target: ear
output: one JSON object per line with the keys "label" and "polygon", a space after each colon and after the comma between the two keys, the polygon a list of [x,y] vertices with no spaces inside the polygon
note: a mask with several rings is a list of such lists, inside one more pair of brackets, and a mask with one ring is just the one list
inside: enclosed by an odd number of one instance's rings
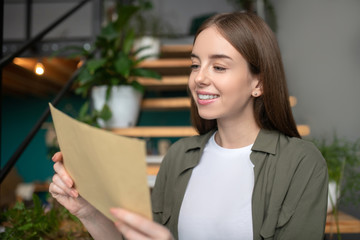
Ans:
{"label": "ear", "polygon": [[252,96],[254,97],[258,97],[262,95],[263,93],[263,87],[261,79],[260,81],[260,76],[258,74],[253,76],[253,81]]}

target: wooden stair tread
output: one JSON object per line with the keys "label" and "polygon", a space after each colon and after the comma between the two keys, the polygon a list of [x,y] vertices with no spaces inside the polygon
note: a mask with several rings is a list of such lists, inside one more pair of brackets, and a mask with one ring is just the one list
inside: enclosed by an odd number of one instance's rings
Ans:
{"label": "wooden stair tread", "polygon": [[[343,212],[339,211],[338,215],[339,219],[339,226],[341,234],[346,233],[359,233],[360,227],[360,220],[350,215]],[[328,213],[326,221],[325,233],[329,234],[331,233],[336,234],[337,229],[334,215]]]}
{"label": "wooden stair tread", "polygon": [[177,58],[168,58],[170,59],[163,58],[165,59],[147,60],[146,60],[140,63],[139,66],[139,67],[146,68],[190,68],[191,64],[191,61],[189,57],[189,59]]}
{"label": "wooden stair tread", "polygon": [[177,45],[173,44],[175,45],[163,45],[161,48],[161,53],[190,53],[192,51],[192,47],[194,47],[190,44],[182,45]]}
{"label": "wooden stair tread", "polygon": [[[113,133],[125,136],[134,137],[186,137],[190,136],[199,135],[198,134],[195,129],[191,126],[158,126],[160,127],[146,126],[147,127],[139,126],[141,127],[119,128],[110,129]],[[298,125],[298,128],[301,136],[305,136],[309,134],[309,132],[300,130],[302,129],[300,128],[307,125]]]}
{"label": "wooden stair tread", "polygon": [[184,137],[198,135],[198,134],[194,128],[190,126],[162,127],[136,127],[124,128],[120,128],[110,129],[113,133],[125,136],[134,137]]}
{"label": "wooden stair tread", "polygon": [[150,110],[153,109],[169,110],[170,109],[186,109],[190,108],[190,105],[191,101],[189,97],[173,97],[169,98],[152,98],[144,99],[142,102],[142,109]]}
{"label": "wooden stair tread", "polygon": [[188,76],[184,75],[185,76],[163,76],[161,80],[159,80],[151,78],[140,78],[142,77],[137,78],[137,81],[144,86],[148,88],[186,88],[188,81]]}

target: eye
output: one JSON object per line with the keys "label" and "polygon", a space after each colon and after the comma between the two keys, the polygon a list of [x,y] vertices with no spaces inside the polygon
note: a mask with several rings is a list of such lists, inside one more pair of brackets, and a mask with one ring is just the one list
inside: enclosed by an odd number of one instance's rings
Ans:
{"label": "eye", "polygon": [[212,67],[216,70],[215,71],[219,72],[223,72],[226,71],[226,68],[218,66],[216,66]]}
{"label": "eye", "polygon": [[199,69],[200,66],[197,64],[193,64],[190,66],[191,70],[195,70]]}

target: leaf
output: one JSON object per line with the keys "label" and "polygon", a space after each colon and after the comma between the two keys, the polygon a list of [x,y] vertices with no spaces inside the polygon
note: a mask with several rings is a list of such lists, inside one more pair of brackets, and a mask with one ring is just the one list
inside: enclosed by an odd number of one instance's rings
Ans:
{"label": "leaf", "polygon": [[106,92],[106,96],[105,99],[107,103],[110,98],[111,94],[112,86],[108,86]]}
{"label": "leaf", "polygon": [[23,202],[16,202],[15,207],[14,205],[14,210],[24,210],[25,208],[25,206]]}
{"label": "leaf", "polygon": [[113,86],[121,84],[120,83],[120,78],[116,77],[112,77],[111,79],[110,77],[110,84]]}
{"label": "leaf", "polygon": [[119,53],[118,58],[115,60],[114,65],[116,72],[120,74],[124,77],[127,78],[129,77],[132,66],[133,63],[131,59],[127,58],[129,57],[123,53]]}
{"label": "leaf", "polygon": [[108,105],[106,104],[105,103],[100,113],[99,117],[105,121],[109,120],[112,116],[112,113]]}
{"label": "leaf", "polygon": [[89,106],[89,101],[86,101],[82,106],[79,111],[79,115],[78,118],[82,119],[88,114]]}
{"label": "leaf", "polygon": [[132,74],[131,75],[133,76],[144,77],[157,79],[161,79],[161,75],[154,71],[148,69],[140,68],[136,68],[132,70]]}
{"label": "leaf", "polygon": [[139,54],[141,52],[147,49],[151,48],[151,46],[150,45],[146,45],[146,46],[141,47],[137,49],[134,53],[135,56]]}
{"label": "leaf", "polygon": [[[119,38],[120,34],[119,33],[115,28],[115,27],[114,23],[110,22],[108,25],[103,28],[102,27],[101,33],[98,37],[97,42],[102,43],[100,42],[107,41],[112,41]],[[99,46],[98,44],[97,46]]]}
{"label": "leaf", "polygon": [[82,68],[76,79],[76,81],[80,83],[81,84],[91,81],[93,78],[93,76],[92,76],[87,68]]}
{"label": "leaf", "polygon": [[114,24],[115,25],[115,29],[120,32],[122,30],[123,30],[126,25],[135,14],[136,12],[140,10],[140,7],[131,5],[128,5],[118,4],[117,9],[118,17]]}
{"label": "leaf", "polygon": [[18,230],[23,231],[29,230],[32,226],[33,228],[33,224],[32,223],[28,223],[24,225],[18,227]]}
{"label": "leaf", "polygon": [[138,81],[135,80],[131,82],[132,87],[135,87],[133,88],[140,92],[143,93],[145,92],[145,87],[138,82]]}
{"label": "leaf", "polygon": [[102,59],[92,59],[87,61],[86,66],[87,70],[91,73],[89,74],[94,74],[95,71],[101,67],[103,67],[106,62],[106,59],[100,58]]}
{"label": "leaf", "polygon": [[145,55],[141,57],[136,59],[135,64],[137,65],[147,59],[153,57],[158,57],[158,54],[147,54],[149,55]]}
{"label": "leaf", "polygon": [[126,35],[124,41],[122,48],[123,52],[127,55],[131,52],[134,42],[135,37],[135,33],[133,29],[130,29]]}
{"label": "leaf", "polygon": [[33,194],[33,200],[34,206],[34,210],[38,212],[42,212],[43,209],[42,206],[40,199],[36,194]]}

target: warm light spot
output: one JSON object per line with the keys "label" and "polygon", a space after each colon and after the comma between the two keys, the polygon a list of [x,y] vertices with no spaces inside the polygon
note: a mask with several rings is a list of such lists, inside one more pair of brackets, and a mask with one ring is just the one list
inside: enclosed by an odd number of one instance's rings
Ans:
{"label": "warm light spot", "polygon": [[77,68],[80,68],[84,63],[83,59],[82,61],[81,59],[77,64]]}
{"label": "warm light spot", "polygon": [[309,125],[297,125],[297,127],[298,131],[301,136],[306,136],[310,135],[310,129]]}
{"label": "warm light spot", "polygon": [[38,75],[43,75],[45,70],[44,67],[44,66],[41,62],[37,62],[35,66],[35,73]]}
{"label": "warm light spot", "polygon": [[20,66],[21,66],[23,62],[24,61],[20,58],[17,57],[13,59],[13,63]]}
{"label": "warm light spot", "polygon": [[291,108],[292,107],[294,107],[297,103],[297,98],[293,96],[290,96],[289,99]]}

